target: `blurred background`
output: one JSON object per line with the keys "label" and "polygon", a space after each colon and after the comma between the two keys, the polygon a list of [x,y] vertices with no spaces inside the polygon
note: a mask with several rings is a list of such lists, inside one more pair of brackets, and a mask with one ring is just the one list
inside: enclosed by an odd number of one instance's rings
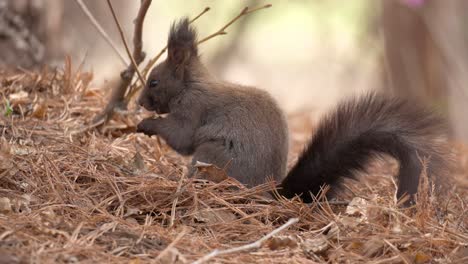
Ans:
{"label": "blurred background", "polygon": [[[272,3],[272,7],[244,17],[227,30],[229,35],[220,36],[200,45],[200,50],[205,63],[217,77],[225,80],[258,87],[269,91],[289,114],[308,111],[315,121],[341,99],[370,90],[381,90],[425,103],[449,119],[452,126],[451,134],[454,140],[468,142],[468,76],[468,1],[462,0],[441,1],[433,0],[292,0],[288,1],[274,0],[267,1],[253,0],[221,1],[209,0],[197,1],[175,0],[170,1],[154,0],[145,21],[143,37],[143,50],[151,57],[158,53],[166,44],[168,30],[172,21],[183,16],[194,17],[208,5],[212,9],[195,23],[201,37],[206,36],[217,30],[246,6],[256,6]],[[119,77],[120,72],[126,67],[93,26],[74,0],[0,0],[0,66],[4,68],[13,67],[28,70],[39,68],[45,64],[61,67],[66,55],[70,55],[74,64],[94,73],[93,86],[111,90],[113,86],[112,80]],[[102,0],[83,1],[111,37],[119,46],[121,53],[125,54],[117,29],[106,2]],[[130,43],[133,31],[133,22],[141,1],[113,0],[115,9]]]}

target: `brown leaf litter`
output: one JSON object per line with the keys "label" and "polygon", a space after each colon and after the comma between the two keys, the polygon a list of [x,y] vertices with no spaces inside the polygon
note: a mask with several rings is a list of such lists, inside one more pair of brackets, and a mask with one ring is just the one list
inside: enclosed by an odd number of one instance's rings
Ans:
{"label": "brown leaf litter", "polygon": [[[421,201],[415,209],[399,209],[394,200],[395,187],[389,175],[396,169],[393,161],[376,161],[371,164],[368,175],[363,175],[361,182],[345,181],[342,193],[339,198],[349,202],[339,203],[327,202],[323,199],[308,206],[296,199],[274,201],[262,194],[271,188],[271,184],[249,189],[222,174],[224,170],[202,164],[200,169],[210,173],[212,180],[183,178],[188,160],[176,154],[165,145],[159,146],[156,139],[133,133],[141,113],[134,110],[117,113],[107,125],[82,133],[73,133],[88,124],[104,105],[106,98],[99,89],[90,86],[91,74],[72,70],[68,62],[65,70],[44,69],[40,72],[0,72],[2,103],[1,111],[0,188],[0,263],[189,263],[199,259],[216,249],[230,249],[256,242],[294,217],[300,220],[256,248],[211,258],[211,263],[315,263],[320,262],[343,263],[466,263],[468,259],[467,203],[468,185],[468,150],[462,146],[457,146],[459,166],[450,178],[454,183],[455,190],[439,198],[421,196]],[[292,134],[290,164],[294,162],[307,137],[313,127],[309,114],[302,113],[290,117]],[[6,110],[8,101],[11,107],[11,112]],[[423,189],[431,188],[427,183]]]}

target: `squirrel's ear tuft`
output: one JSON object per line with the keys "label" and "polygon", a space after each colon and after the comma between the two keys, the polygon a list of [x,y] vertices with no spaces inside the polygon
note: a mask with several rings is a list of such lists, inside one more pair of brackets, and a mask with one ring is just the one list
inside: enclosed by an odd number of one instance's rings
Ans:
{"label": "squirrel's ear tuft", "polygon": [[171,64],[178,66],[186,64],[192,58],[198,56],[197,45],[197,35],[196,31],[190,24],[189,19],[186,17],[177,22],[173,23],[169,34],[168,43],[168,59]]}

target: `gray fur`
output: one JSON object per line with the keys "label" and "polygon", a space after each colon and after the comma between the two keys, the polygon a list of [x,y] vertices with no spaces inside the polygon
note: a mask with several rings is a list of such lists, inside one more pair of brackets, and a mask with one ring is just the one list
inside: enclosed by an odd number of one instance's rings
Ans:
{"label": "gray fur", "polygon": [[227,168],[228,175],[249,186],[263,184],[269,176],[281,183],[278,190],[280,194],[288,198],[301,194],[304,201],[310,202],[313,198],[308,194],[317,195],[324,184],[335,185],[344,177],[353,177],[357,171],[363,171],[368,160],[376,155],[386,153],[397,159],[400,163],[398,192],[396,197],[400,198],[407,194],[412,198],[417,192],[419,180],[423,167],[419,158],[432,157],[427,172],[437,174],[444,170],[448,154],[441,140],[444,134],[442,121],[430,112],[404,100],[388,98],[377,94],[372,94],[340,104],[337,109],[319,123],[317,131],[302,154],[285,179],[288,148],[288,130],[286,120],[276,102],[263,90],[218,81],[210,76],[198,57],[195,30],[189,26],[188,19],[183,19],[171,28],[168,41],[168,58],[153,69],[138,102],[148,110],[169,114],[167,118],[145,119],[136,127],[138,132],[162,137],[174,150],[183,155],[194,155],[190,175],[196,170],[192,167],[196,161],[214,164],[221,168]]}
{"label": "gray fur", "polygon": [[[201,63],[196,51],[190,43],[181,43],[177,36],[181,35],[187,41],[197,41],[186,34],[195,34],[194,30],[189,30],[187,21],[183,21],[173,26],[169,39],[182,44],[176,47],[169,46],[169,54],[186,54],[181,57],[190,59],[175,62],[169,57],[166,61],[155,67],[149,76],[148,83],[155,78],[160,82],[156,87],[145,86],[139,100],[140,104],[149,110],[153,110],[159,113],[170,113],[166,118],[148,119],[143,120],[138,126],[138,131],[150,135],[157,135],[163,138],[171,148],[183,155],[193,155],[192,165],[197,161],[213,164],[221,168],[227,168],[228,175],[235,178],[244,184],[252,186],[264,183],[268,176],[278,181],[285,176],[288,147],[287,123],[283,114],[272,97],[264,91],[251,87],[244,87],[239,85],[217,81],[208,74],[205,68]],[[193,166],[190,171],[194,171]]]}

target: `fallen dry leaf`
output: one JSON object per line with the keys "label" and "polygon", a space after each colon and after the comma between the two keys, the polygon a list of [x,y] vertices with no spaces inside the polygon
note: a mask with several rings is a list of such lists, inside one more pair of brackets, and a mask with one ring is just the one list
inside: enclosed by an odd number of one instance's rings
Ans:
{"label": "fallen dry leaf", "polygon": [[312,253],[317,254],[325,252],[330,246],[327,237],[324,235],[320,234],[315,238],[311,239],[307,239],[303,242],[301,246],[304,252],[304,253],[308,254]]}
{"label": "fallen dry leaf", "polygon": [[228,176],[224,170],[212,164],[205,163],[197,161],[194,167],[196,167],[198,171],[197,176],[197,178],[201,178],[207,180],[217,183],[221,182],[228,178]]}
{"label": "fallen dry leaf", "polygon": [[430,256],[422,252],[417,252],[415,255],[414,259],[414,263],[419,264],[421,264],[430,262],[431,258]]}
{"label": "fallen dry leaf", "polygon": [[354,197],[349,204],[346,209],[345,214],[351,216],[360,216],[363,220],[367,219],[367,209],[368,203],[365,199],[358,197]]}
{"label": "fallen dry leaf", "polygon": [[147,169],[143,158],[139,152],[137,151],[133,157],[132,162],[133,167],[134,167],[137,173],[143,171],[145,171]]}
{"label": "fallen dry leaf", "polygon": [[0,200],[0,213],[7,214],[5,213],[10,213],[12,211],[12,207],[10,199],[6,197],[1,197]]}
{"label": "fallen dry leaf", "polygon": [[44,119],[45,118],[47,114],[48,106],[47,101],[44,99],[40,98],[34,103],[32,113],[31,115],[36,118],[40,119]]}
{"label": "fallen dry leaf", "polygon": [[29,95],[26,91],[21,90],[21,91],[9,95],[8,98],[12,106],[14,105],[25,104],[30,102]]}
{"label": "fallen dry leaf", "polygon": [[372,257],[382,254],[383,251],[386,244],[385,243],[383,240],[383,239],[377,237],[373,237],[371,238],[365,242],[363,249],[362,249],[365,256]]}
{"label": "fallen dry leaf", "polygon": [[270,250],[276,250],[286,248],[295,248],[298,246],[297,237],[289,236],[274,236],[268,240],[266,244]]}
{"label": "fallen dry leaf", "polygon": [[159,260],[161,264],[179,264],[187,263],[187,261],[183,255],[175,248],[170,248],[169,250],[165,251],[163,256],[161,256]]}
{"label": "fallen dry leaf", "polygon": [[206,210],[201,210],[195,213],[194,218],[197,222],[200,222],[209,224],[213,224],[221,222],[229,222],[233,221],[237,219],[236,215],[227,209],[204,209]]}

